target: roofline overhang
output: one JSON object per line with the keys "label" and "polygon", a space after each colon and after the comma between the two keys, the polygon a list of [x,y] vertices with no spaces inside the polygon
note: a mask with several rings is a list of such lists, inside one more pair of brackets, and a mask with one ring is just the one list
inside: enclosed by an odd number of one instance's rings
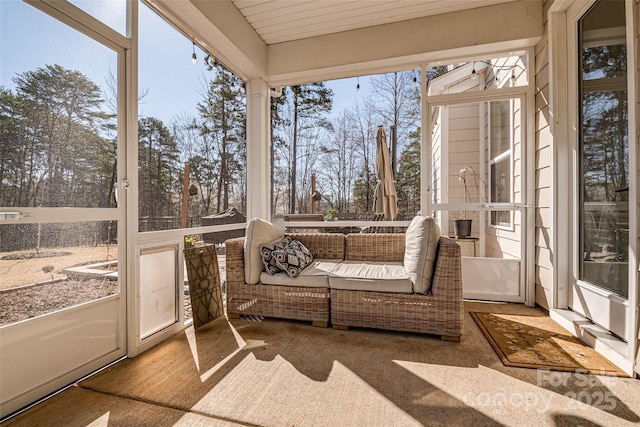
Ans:
{"label": "roofline overhang", "polygon": [[204,1],[200,0],[145,0],[146,4],[156,11],[170,23],[199,45],[202,49],[211,54],[228,69],[245,81],[257,78],[266,79],[267,47],[260,37],[242,15],[229,0]]}
{"label": "roofline overhang", "polygon": [[526,49],[536,45],[541,39],[544,32],[542,2],[538,0],[522,0],[490,6],[459,11],[271,45],[267,46],[230,0],[148,0],[147,4],[158,12],[243,80],[263,79],[272,87],[380,73],[415,68],[417,64],[442,65],[457,60],[464,61],[474,57],[486,56],[495,53]]}

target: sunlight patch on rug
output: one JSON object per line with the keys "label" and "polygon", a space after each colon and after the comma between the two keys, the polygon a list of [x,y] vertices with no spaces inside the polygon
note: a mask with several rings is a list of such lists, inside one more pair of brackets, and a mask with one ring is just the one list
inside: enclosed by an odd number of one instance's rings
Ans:
{"label": "sunlight patch on rug", "polygon": [[[227,323],[235,339],[238,346],[236,350],[225,357],[218,363],[212,367],[201,374],[200,377],[201,382],[205,382],[216,372],[221,368],[230,360],[234,358],[239,353],[244,350],[247,346],[247,344],[242,337],[231,323],[227,319]],[[196,355],[193,356],[197,357]],[[192,348],[193,351],[193,345]]]}
{"label": "sunlight patch on rug", "polygon": [[190,410],[220,418],[258,425],[273,425],[270,420],[278,419],[278,425],[312,426],[321,425],[379,425],[380,420],[395,420],[397,425],[418,426],[422,424],[401,408],[381,390],[364,379],[351,369],[338,361],[333,362],[326,373],[325,379],[321,381],[312,380],[304,372],[305,367],[300,365],[277,354],[273,357],[264,358],[249,352],[236,362],[235,366],[192,406]]}

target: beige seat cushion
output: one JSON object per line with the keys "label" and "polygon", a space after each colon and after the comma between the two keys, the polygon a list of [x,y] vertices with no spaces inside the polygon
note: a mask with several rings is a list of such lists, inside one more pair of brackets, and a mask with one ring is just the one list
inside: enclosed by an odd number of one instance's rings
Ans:
{"label": "beige seat cushion", "polygon": [[261,273],[264,268],[260,251],[260,246],[275,242],[284,238],[284,221],[278,221],[273,223],[259,218],[252,218],[247,225],[246,236],[244,246],[244,254],[245,282],[248,284],[256,284],[259,282]]}
{"label": "beige seat cushion", "polygon": [[410,224],[406,232],[405,241],[404,267],[413,285],[413,292],[421,294],[425,294],[430,290],[440,231],[436,222],[431,218],[416,215]]}
{"label": "beige seat cushion", "polygon": [[341,260],[314,260],[311,264],[304,269],[297,277],[293,278],[289,277],[286,273],[281,272],[270,275],[266,271],[261,274],[260,278],[260,282],[264,284],[285,286],[316,287],[329,288],[328,276],[337,266]]}
{"label": "beige seat cushion", "polygon": [[398,262],[370,262],[346,261],[339,264],[329,275],[329,287],[333,289],[367,291],[385,292],[398,293],[413,293],[413,289],[412,284],[402,264]]}

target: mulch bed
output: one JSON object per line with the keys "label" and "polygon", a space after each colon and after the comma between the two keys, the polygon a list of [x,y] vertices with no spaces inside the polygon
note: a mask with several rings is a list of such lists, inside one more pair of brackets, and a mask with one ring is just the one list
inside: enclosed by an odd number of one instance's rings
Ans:
{"label": "mulch bed", "polygon": [[[0,291],[0,326],[24,320],[112,295],[118,293],[118,285],[117,281],[101,279],[86,279],[81,281],[77,280],[64,279],[13,288]],[[191,306],[189,297],[185,295],[185,318],[191,318]]]}
{"label": "mulch bed", "polygon": [[100,279],[90,279],[81,281],[75,280],[61,280],[53,281],[4,290],[0,291],[0,325],[12,323],[27,319],[111,295],[117,292],[118,286],[116,281]]}
{"label": "mulch bed", "polygon": [[43,252],[21,252],[9,254],[2,257],[1,260],[21,260],[37,258],[45,258],[54,257],[67,256],[72,254],[71,252],[61,251],[45,251]]}

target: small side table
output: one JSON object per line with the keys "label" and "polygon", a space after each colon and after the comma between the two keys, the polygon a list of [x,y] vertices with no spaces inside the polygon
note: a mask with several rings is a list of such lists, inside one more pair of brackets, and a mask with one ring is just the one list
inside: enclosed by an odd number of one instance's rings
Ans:
{"label": "small side table", "polygon": [[450,238],[456,241],[461,242],[472,242],[473,244],[473,256],[476,257],[477,255],[477,243],[480,239],[477,237],[464,237],[450,236]]}
{"label": "small side table", "polygon": [[217,254],[215,245],[207,245],[203,246],[191,248],[183,250],[186,263],[194,327],[196,329],[223,315],[224,311]]}

